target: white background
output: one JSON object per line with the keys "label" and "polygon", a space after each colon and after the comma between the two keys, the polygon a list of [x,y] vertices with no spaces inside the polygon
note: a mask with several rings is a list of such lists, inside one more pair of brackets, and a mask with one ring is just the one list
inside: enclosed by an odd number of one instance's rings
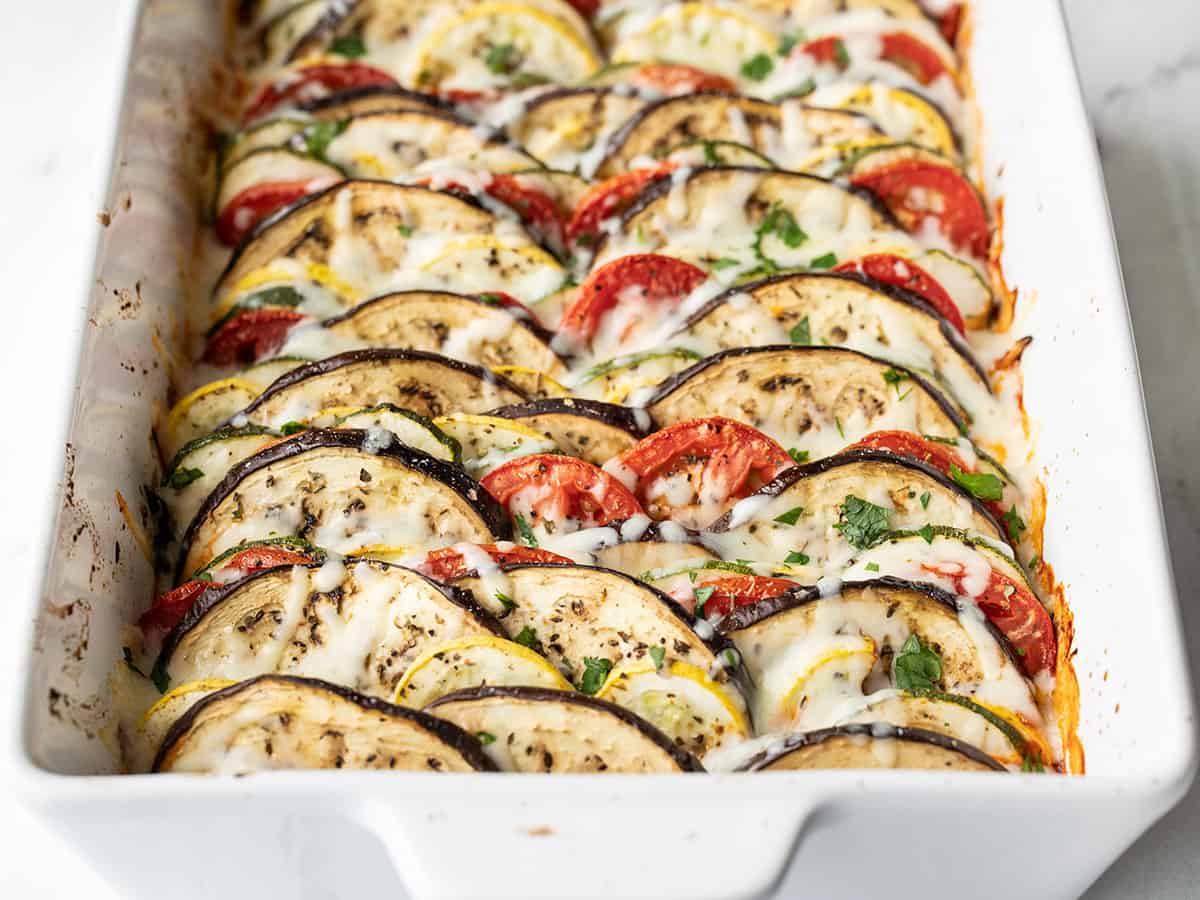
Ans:
{"label": "white background", "polygon": [[[0,57],[0,172],[5,180],[0,202],[0,302],[5,308],[0,366],[7,425],[0,436],[0,571],[21,591],[0,600],[0,629],[29,628],[27,587],[40,577],[51,497],[61,473],[65,414],[62,399],[73,389],[73,371],[102,183],[110,151],[107,134],[123,63],[121,29],[133,0],[62,0],[32,4],[4,0],[3,53]],[[1082,79],[1098,136],[1133,315],[1179,589],[1194,663],[1200,659],[1200,619],[1195,587],[1200,580],[1200,203],[1200,5],[1193,0],[1065,0]],[[1139,898],[1195,898],[1200,892],[1200,792],[1196,792],[1132,848],[1087,895],[1088,900]],[[105,900],[114,896],[58,838],[0,795],[0,894],[13,899],[76,896]],[[5,704],[14,703],[24,679],[12,660],[0,658],[0,722],[12,721]],[[180,850],[191,858],[186,835],[180,835]],[[1014,47],[1014,60],[1036,65]]]}

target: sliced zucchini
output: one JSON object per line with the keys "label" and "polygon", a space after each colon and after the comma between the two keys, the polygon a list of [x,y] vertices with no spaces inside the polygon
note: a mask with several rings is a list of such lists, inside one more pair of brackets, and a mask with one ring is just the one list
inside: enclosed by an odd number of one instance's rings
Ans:
{"label": "sliced zucchini", "polygon": [[122,748],[129,771],[136,773],[149,771],[158,750],[171,726],[193,705],[206,696],[237,683],[224,679],[204,679],[176,686],[159,697],[141,716],[133,733],[122,735],[124,741]]}
{"label": "sliced zucchini", "polygon": [[645,101],[631,94],[598,87],[558,88],[541,94],[528,103],[520,117],[506,128],[511,136],[549,168],[571,171],[582,171],[590,177],[595,171],[611,135],[645,105]]}
{"label": "sliced zucchini", "polygon": [[[393,180],[421,172],[435,173],[439,168],[448,167],[463,171],[504,173],[520,171],[538,165],[538,160],[478,127],[449,113],[412,109],[383,111],[361,114],[343,122],[340,133],[325,148],[325,158],[353,177]],[[471,180],[465,173],[462,178]]]}
{"label": "sliced zucchini", "polygon": [[613,136],[608,154],[599,171],[600,176],[610,176],[627,170],[636,158],[660,158],[678,144],[691,140],[729,141],[748,147],[765,156],[780,168],[803,171],[807,159],[827,144],[837,144],[883,136],[867,117],[851,112],[813,108],[791,101],[783,105],[755,99],[707,92],[663,99],[642,109]]}
{"label": "sliced zucchini", "polygon": [[616,705],[583,694],[524,687],[480,687],[444,696],[425,709],[482,739],[486,749],[502,771],[541,773],[664,773],[704,771],[699,762],[646,721]]}
{"label": "sliced zucchini", "polygon": [[160,493],[171,513],[172,521],[179,525],[190,522],[204,500],[233,466],[252,455],[277,438],[276,433],[262,426],[247,426],[240,428],[223,428],[192,440],[178,451],[166,467]]}
{"label": "sliced zucchini", "polygon": [[649,432],[647,417],[628,407],[576,398],[540,399],[529,403],[502,407],[492,411],[490,415],[520,422],[540,432],[565,452],[597,465],[602,465],[626,450]]}
{"label": "sliced zucchini", "polygon": [[336,26],[357,4],[359,0],[348,3],[328,3],[321,0],[308,0],[290,6],[271,17],[263,25],[258,36],[258,47],[257,68],[262,71],[270,71],[298,60],[317,51],[323,41]]}
{"label": "sliced zucchini", "polygon": [[467,592],[453,589],[411,570],[373,559],[345,563],[339,558],[331,558],[321,565],[283,566],[258,572],[202,595],[166,639],[154,667],[156,678],[174,684],[209,677],[239,680],[263,674],[286,674],[319,678],[347,686],[371,696],[392,699],[409,666],[429,649],[459,638],[497,635],[500,626]]}
{"label": "sliced zucchini", "polygon": [[159,444],[165,456],[172,457],[187,444],[211,432],[256,398],[262,389],[245,379],[231,377],[212,382],[202,386],[179,400],[166,415],[161,426],[156,432]]}
{"label": "sliced zucchini", "polygon": [[335,122],[375,112],[410,110],[446,111],[451,107],[444,101],[433,95],[410,90],[398,86],[384,85],[371,85],[339,92],[332,95],[301,103],[298,108],[316,120],[326,122]]}
{"label": "sliced zucchini", "polygon": [[997,542],[1005,542],[1004,530],[983,504],[937,471],[915,460],[873,450],[858,449],[789,469],[755,494],[743,500],[711,526],[701,539],[723,559],[744,559],[782,564],[792,552],[803,553],[817,569],[832,569],[848,563],[858,551],[885,539],[887,532],[899,529],[916,531],[939,525],[972,531]]}
{"label": "sliced zucchini", "polygon": [[394,442],[388,432],[313,429],[264,450],[234,466],[195,514],[182,539],[176,578],[195,571],[229,547],[251,539],[294,536],[340,554],[374,544],[414,545],[424,541],[430,549],[462,541],[486,543],[508,536],[510,525],[505,511],[460,468]]}
{"label": "sliced zucchini", "polygon": [[300,366],[313,361],[309,358],[298,356],[280,356],[258,362],[241,371],[237,377],[254,385],[260,392],[283,375]]}
{"label": "sliced zucchini", "polygon": [[397,442],[457,465],[462,465],[461,445],[454,438],[445,433],[426,417],[407,409],[385,403],[365,408],[339,408],[326,412],[313,423],[318,427],[344,428],[365,430],[382,429],[394,434]]}
{"label": "sliced zucchini", "polygon": [[438,291],[405,291],[377,297],[323,323],[324,328],[336,336],[357,342],[363,346],[400,348],[439,353],[451,358],[488,367],[520,364],[560,378],[566,373],[565,365],[549,346],[550,335],[520,309],[509,308],[491,300],[488,295],[477,297]]}
{"label": "sliced zucchini", "polygon": [[275,769],[371,769],[450,772],[495,771],[495,765],[483,750],[478,739],[442,719],[359,694],[347,688],[314,679],[274,675],[258,677],[210,694],[192,706],[169,730],[153,764],[153,771],[237,775]]}
{"label": "sliced zucchini", "polygon": [[409,666],[396,689],[395,702],[400,705],[421,708],[452,692],[483,686],[524,686],[572,692],[572,686],[546,659],[527,647],[488,634],[478,634],[433,645]]}
{"label": "sliced zucchini", "polygon": [[701,358],[699,353],[686,348],[679,347],[628,354],[600,363],[583,372],[574,386],[575,393],[582,398],[612,404],[644,405],[646,398],[654,393],[658,385],[675,373],[688,368]]}
{"label": "sliced zucchini", "polygon": [[965,421],[945,397],[914,371],[848,349],[822,346],[768,346],[728,350],[708,357],[664,381],[644,403],[658,427],[715,414],[743,421],[777,440],[782,446],[802,449],[814,460],[833,454],[873,431],[892,429],[946,436],[958,435],[965,427]]}
{"label": "sliced zucchini", "polygon": [[369,406],[392,403],[431,418],[453,412],[476,412],[525,399],[518,391],[504,380],[478,367],[433,354],[409,350],[369,349],[348,352],[297,367],[276,380],[245,408],[244,413],[250,421],[280,427],[287,423],[310,419],[324,409],[341,406]]}
{"label": "sliced zucchini", "polygon": [[291,138],[305,129],[310,123],[306,116],[292,114],[286,114],[259,122],[232,136],[220,153],[219,163],[222,172],[228,171],[238,162],[249,154],[258,150],[280,148],[286,145]]}
{"label": "sliced zucchini", "polygon": [[[647,573],[656,570],[681,567],[690,564],[700,564],[718,559],[715,555],[701,544],[676,541],[646,539],[638,541],[628,541],[602,548],[595,554],[597,566],[616,570],[630,576],[641,578]],[[654,536],[661,537],[655,529]]]}
{"label": "sliced zucchini", "polygon": [[492,415],[454,414],[437,418],[436,424],[443,431],[454,438],[462,447],[464,468],[472,477],[479,479],[507,461],[526,455],[560,451],[557,443],[525,425]]}
{"label": "sliced zucchini", "polygon": [[845,725],[788,736],[750,759],[740,770],[749,772],[815,769],[865,769],[884,768],[923,769],[941,771],[1006,771],[1002,765],[977,748],[951,737],[917,728],[902,728],[880,723]]}
{"label": "sliced zucchini", "polygon": [[949,120],[941,109],[927,97],[908,89],[891,87],[881,82],[868,82],[860,84],[834,83],[817,89],[806,101],[815,105],[854,111],[871,118],[892,141],[912,142],[954,160],[959,154],[959,144]]}
{"label": "sliced zucchini", "polygon": [[693,168],[705,166],[756,167],[768,169],[778,168],[774,162],[749,146],[729,141],[698,139],[681,143],[667,149],[663,155],[663,159],[678,166],[687,166]]}
{"label": "sliced zucchini", "polygon": [[[274,147],[263,147],[246,153],[226,168],[221,178],[215,206],[219,214],[245,190],[273,182],[306,183],[308,193],[315,193],[343,180],[344,174],[336,167],[297,153],[289,149]],[[247,215],[252,215],[252,211],[246,210]]]}

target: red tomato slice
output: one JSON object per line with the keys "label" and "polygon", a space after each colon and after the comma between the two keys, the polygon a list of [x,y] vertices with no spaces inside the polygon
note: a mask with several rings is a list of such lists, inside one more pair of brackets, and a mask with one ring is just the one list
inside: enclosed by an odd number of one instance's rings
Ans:
{"label": "red tomato slice", "polygon": [[[751,605],[765,599],[776,597],[797,586],[797,583],[789,580],[753,575],[739,575],[722,577],[709,581],[702,580],[699,588],[713,588],[712,592],[703,605],[703,614],[707,618],[717,614],[724,616],[737,608]],[[695,613],[696,600],[694,595],[682,604],[691,612]]]}
{"label": "red tomato slice", "polygon": [[204,361],[217,366],[227,366],[237,364],[249,364],[278,350],[283,344],[291,327],[309,317],[293,309],[281,307],[264,307],[239,312],[227,321],[208,339],[203,357]]}
{"label": "red tomato slice", "polygon": [[[187,581],[157,598],[153,605],[139,618],[138,623],[143,631],[165,633],[174,628],[205,590],[214,587],[214,582],[196,579]],[[224,574],[238,571],[244,575],[281,565],[302,564],[314,561],[312,555],[280,547],[264,546],[248,548],[233,555],[225,561],[220,570]]]}
{"label": "red tomato slice", "polygon": [[654,89],[670,96],[707,91],[737,92],[735,84],[725,77],[689,65],[664,63],[653,63],[640,66],[630,79],[637,85]]}
{"label": "red tomato slice", "polygon": [[[687,421],[667,427],[643,439],[616,459],[614,465],[637,476],[634,493],[652,518],[658,520],[671,518],[672,514],[698,507],[711,522],[738,500],[747,496],[794,464],[788,453],[772,439],[748,425],[721,417]],[[692,488],[690,500],[684,505],[654,491],[664,478],[685,479]],[[709,522],[695,523],[700,528]]]}
{"label": "red tomato slice", "polygon": [[[474,570],[461,552],[453,547],[447,547],[429,552],[422,563],[416,567],[419,571],[437,580],[448,581],[462,576]],[[570,559],[547,550],[516,545],[503,549],[494,544],[477,545],[479,549],[487,553],[495,563],[501,565],[515,563],[572,563]]]}
{"label": "red tomato slice", "polygon": [[966,178],[954,167],[921,159],[902,159],[883,167],[851,176],[853,184],[871,191],[883,202],[908,232],[919,233],[926,219],[935,219],[941,231],[956,248],[967,251],[979,258],[986,258],[990,241],[990,230],[987,212],[978,193]]}
{"label": "red tomato slice", "polygon": [[882,450],[916,459],[926,463],[950,478],[951,465],[963,472],[973,472],[951,446],[930,440],[908,432],[895,430],[871,432],[847,449],[864,448]]}
{"label": "red tomato slice", "polygon": [[580,199],[566,227],[565,236],[569,243],[583,242],[590,245],[600,238],[602,223],[629,208],[640,193],[649,183],[670,173],[676,166],[672,163],[664,163],[655,168],[639,169],[617,175],[596,184],[589,188]]}
{"label": "red tomato slice", "polygon": [[[934,49],[905,31],[881,34],[880,58],[905,70],[922,84],[928,84],[944,74],[954,79],[954,75]],[[841,69],[845,69],[851,61],[841,36],[828,36],[809,42],[799,49],[821,64],[835,64]]]}
{"label": "red tomato slice", "polygon": [[[560,329],[586,342],[595,334],[604,316],[622,302],[631,302],[630,295],[641,291],[639,303],[676,305],[708,278],[707,274],[699,268],[681,260],[656,254],[634,254],[617,259],[592,272],[580,287],[575,299],[563,314]],[[632,329],[638,320],[632,318],[626,330]]]}
{"label": "red tomato slice", "polygon": [[562,245],[565,225],[564,217],[556,202],[544,192],[521,184],[517,176],[500,174],[494,176],[486,192],[515,211],[525,223],[530,224],[545,240]]}
{"label": "red tomato slice", "polygon": [[963,11],[963,4],[955,4],[946,11],[938,20],[938,24],[943,36],[952,47],[956,45],[957,38],[961,23]]}
{"label": "red tomato slice", "polygon": [[474,296],[506,309],[512,310],[518,318],[526,319],[535,324],[541,324],[535,312],[519,300],[504,292],[483,292]]}
{"label": "red tomato slice", "polygon": [[876,281],[904,288],[921,297],[961,333],[965,335],[965,323],[957,305],[940,283],[915,263],[892,254],[873,254],[836,266],[832,272],[858,272]]}
{"label": "red tomato slice", "polygon": [[[1024,585],[993,569],[987,585],[982,593],[974,598],[985,615],[1009,640],[1017,650],[1022,668],[1031,677],[1044,670],[1054,671],[1056,666],[1056,641],[1053,623],[1048,613],[1038,600]],[[928,571],[953,579],[956,593],[966,594],[963,586],[966,576],[962,563],[949,562],[922,566]]]}
{"label": "red tomato slice", "polygon": [[481,485],[513,515],[525,515],[531,524],[546,523],[557,528],[567,519],[576,520],[581,528],[601,526],[644,513],[636,497],[615,478],[595,466],[576,458],[552,454],[536,454],[513,460],[495,469],[482,479]]}
{"label": "red tomato slice", "polygon": [[585,18],[591,18],[598,10],[601,4],[601,0],[566,0],[573,7]]}
{"label": "red tomato slice", "polygon": [[243,125],[248,124],[289,102],[317,99],[354,88],[375,85],[397,85],[396,80],[382,70],[360,63],[349,62],[342,64],[316,64],[287,74],[266,86],[249,106],[243,117]]}
{"label": "red tomato slice", "polygon": [[275,212],[333,183],[335,179],[316,178],[303,181],[270,182],[253,185],[239,192],[221,211],[215,226],[217,235],[223,244],[234,247],[260,222]]}

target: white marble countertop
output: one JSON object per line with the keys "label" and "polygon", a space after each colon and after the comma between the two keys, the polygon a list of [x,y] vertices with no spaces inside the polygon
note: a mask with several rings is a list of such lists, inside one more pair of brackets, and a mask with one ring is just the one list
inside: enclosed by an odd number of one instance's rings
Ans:
{"label": "white marble countertop", "polygon": [[[1134,322],[1167,519],[1194,669],[1200,671],[1200,610],[1194,606],[1200,572],[1200,404],[1200,353],[1194,348],[1200,330],[1200,5],[1192,0],[1065,0],[1088,106],[1097,131]],[[6,49],[0,61],[6,139],[0,145],[7,201],[0,217],[0,271],[5,272],[8,348],[0,357],[0,384],[27,384],[36,376],[39,396],[65,397],[75,373],[62,366],[37,366],[47,334],[74,356],[86,277],[77,264],[59,264],[95,241],[88,210],[95,211],[109,147],[100,140],[121,63],[112,48],[121,44],[119,30],[134,0],[68,1],[55,4],[27,4],[6,13]],[[1200,883],[1200,791],[1194,790],[1182,804],[1139,841],[1088,891],[1087,900],[1123,900],[1134,897],[1192,900]],[[35,900],[72,894],[102,900],[115,896],[66,844],[0,794],[0,880],[6,896]],[[59,403],[35,407],[19,402],[9,410],[21,418],[0,440],[4,495],[9,505],[26,498],[41,510],[61,473],[63,418]],[[21,584],[33,584],[42,563],[42,523],[7,515],[0,529],[0,565]],[[23,677],[11,659],[0,659],[0,713],[20,693]],[[21,603],[0,603],[0,628],[27,628]]]}

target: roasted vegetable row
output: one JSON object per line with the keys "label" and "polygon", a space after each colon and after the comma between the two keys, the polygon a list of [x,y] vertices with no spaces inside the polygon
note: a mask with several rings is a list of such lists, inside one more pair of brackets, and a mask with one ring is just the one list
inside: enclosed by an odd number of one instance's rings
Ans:
{"label": "roasted vegetable row", "polygon": [[1061,765],[1054,695],[1061,641],[1029,555],[1039,532],[1016,348],[1003,339],[1012,304],[994,274],[990,209],[965,168],[974,158],[955,45],[963,8],[944,4],[936,17],[913,0],[745,2],[242,0],[231,5],[231,53],[243,87],[208,174],[213,198],[210,253],[228,257],[198,318],[195,375],[155,431],[164,462],[158,547],[165,589],[143,614],[122,677],[138,708],[121,735],[131,770],[238,773],[285,767],[538,772],[670,772],[866,767],[1039,771]]}

